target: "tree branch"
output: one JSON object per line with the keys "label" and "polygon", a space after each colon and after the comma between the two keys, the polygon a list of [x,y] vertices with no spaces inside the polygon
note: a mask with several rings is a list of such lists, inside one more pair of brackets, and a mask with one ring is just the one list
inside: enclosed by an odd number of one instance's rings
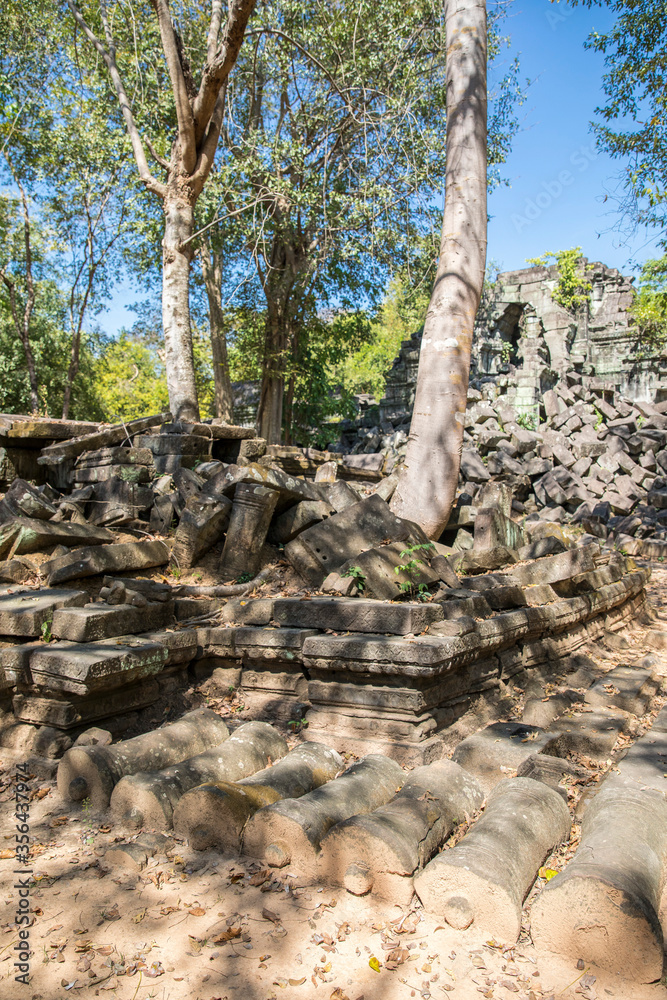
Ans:
{"label": "tree branch", "polygon": [[161,38],[174,96],[183,165],[189,175],[195,168],[197,146],[195,136],[193,114],[188,95],[183,66],[179,55],[178,46],[167,0],[151,0],[157,15]]}
{"label": "tree branch", "polygon": [[212,60],[208,58],[203,70],[200,88],[194,103],[193,111],[195,127],[195,140],[198,148],[204,136],[214,113],[220,89],[227,79],[233,67],[243,40],[248,20],[255,6],[256,0],[230,0],[228,16],[221,43]]}
{"label": "tree branch", "polygon": [[211,19],[207,41],[207,62],[212,63],[215,57],[222,19],[222,0],[212,0],[212,6]]}
{"label": "tree branch", "polygon": [[166,185],[156,179],[150,171],[142,142],[116,62],[115,49],[107,21],[104,4],[101,4],[105,33],[107,37],[108,49],[90,28],[73,0],[66,0],[68,6],[87,39],[94,47],[105,63],[115,89],[132,147],[140,178],[149,190],[164,199],[166,192]]}

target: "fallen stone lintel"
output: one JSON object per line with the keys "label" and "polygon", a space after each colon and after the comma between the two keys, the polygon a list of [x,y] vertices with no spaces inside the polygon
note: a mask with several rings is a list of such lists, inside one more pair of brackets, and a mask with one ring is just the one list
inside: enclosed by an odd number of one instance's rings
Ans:
{"label": "fallen stone lintel", "polygon": [[42,572],[50,586],[71,580],[103,573],[122,572],[145,569],[166,564],[169,559],[169,548],[163,541],[152,540],[87,547],[49,561],[42,565]]}
{"label": "fallen stone lintel", "polygon": [[74,458],[86,451],[102,448],[117,444],[129,439],[145,430],[163,423],[172,417],[168,412],[157,415],[139,419],[116,425],[72,439],[64,443],[53,444],[43,449],[41,456],[37,461],[41,464],[57,464],[66,458]]}

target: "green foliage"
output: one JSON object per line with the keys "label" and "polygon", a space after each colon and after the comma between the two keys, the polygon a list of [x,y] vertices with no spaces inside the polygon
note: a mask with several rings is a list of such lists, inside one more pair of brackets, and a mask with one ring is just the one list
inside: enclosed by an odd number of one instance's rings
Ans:
{"label": "green foliage", "polygon": [[97,374],[97,393],[106,419],[111,421],[130,420],[149,413],[157,413],[169,408],[164,365],[157,349],[126,331],[122,331],[118,339],[109,343],[99,360]]}
{"label": "green foliage", "polygon": [[[69,359],[70,337],[66,327],[64,314],[66,306],[61,292],[51,281],[39,282],[36,306],[33,314],[31,340],[39,381],[40,412],[47,415],[61,413]],[[0,295],[0,411],[8,413],[31,413],[30,390],[24,350],[16,335],[6,299]],[[86,334],[82,342],[80,370],[74,382],[70,415],[73,419],[100,420],[105,416],[96,392],[96,355],[100,348],[99,338],[94,334]]]}
{"label": "green foliage", "polygon": [[360,594],[364,592],[366,578],[359,566],[350,566],[342,575],[345,577],[349,577],[353,578]]}
{"label": "green foliage", "polygon": [[426,543],[419,543],[409,546],[400,553],[401,560],[407,560],[397,566],[394,570],[396,574],[405,573],[410,578],[400,584],[400,590],[407,596],[415,596],[420,600],[426,600],[428,596],[428,585],[422,582],[416,583],[424,562],[417,553],[425,554],[435,548],[433,541]]}
{"label": "green foliage", "polygon": [[40,630],[40,635],[43,642],[47,643],[51,641],[52,635],[52,625],[53,621],[51,617],[42,623]]}
{"label": "green foliage", "polygon": [[595,109],[599,119],[592,124],[599,147],[616,159],[625,161],[623,187],[620,203],[623,217],[641,225],[655,226],[662,231],[660,246],[667,248],[665,229],[667,221],[667,126],[667,23],[664,0],[569,0],[574,5],[580,2],[589,7],[605,6],[618,18],[606,32],[593,31],[586,42],[587,47],[604,55],[606,72],[603,77],[604,104]]}
{"label": "green foliage", "polygon": [[[407,278],[398,274],[389,284],[386,296],[375,318],[371,320],[364,316],[365,327],[359,330],[361,344],[355,348],[353,338],[349,342],[352,348],[339,365],[334,367],[331,372],[332,380],[339,382],[343,390],[350,394],[371,394],[378,400],[383,396],[387,375],[403,341],[422,328],[428,307],[430,295],[430,289],[425,281],[415,289],[411,287]],[[342,317],[335,322],[344,323],[348,320]]]}
{"label": "green foliage", "polygon": [[525,414],[520,414],[517,418],[517,424],[524,429],[529,431],[535,430],[535,419],[534,417],[524,413]]}
{"label": "green foliage", "polygon": [[667,255],[657,259],[648,260],[643,266],[637,285],[637,292],[629,311],[636,325],[638,338],[638,352],[640,356],[649,356],[664,352],[667,341]]}
{"label": "green foliage", "polygon": [[508,341],[504,341],[501,348],[500,356],[503,363],[509,363],[512,355],[512,344]]}
{"label": "green foliage", "polygon": [[560,305],[569,312],[576,313],[577,309],[590,300],[591,282],[585,277],[585,269],[582,265],[583,259],[581,246],[572,249],[553,252],[548,252],[537,258],[529,258],[526,262],[534,266],[550,266],[550,260],[556,264],[558,271],[558,285],[552,295],[553,301]]}

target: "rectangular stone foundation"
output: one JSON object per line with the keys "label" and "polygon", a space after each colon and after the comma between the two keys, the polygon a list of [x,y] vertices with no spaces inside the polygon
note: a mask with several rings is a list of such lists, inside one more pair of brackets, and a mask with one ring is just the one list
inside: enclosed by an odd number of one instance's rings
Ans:
{"label": "rectangular stone foundation", "polygon": [[389,755],[405,766],[431,762],[442,754],[439,735],[468,709],[475,698],[498,687],[501,679],[558,662],[610,628],[619,628],[630,617],[644,612],[646,573],[628,572],[623,580],[601,586],[597,591],[536,608],[497,616],[478,623],[474,633],[454,638],[406,640],[375,635],[319,636],[304,642],[304,664],[309,673],[308,739],[325,741],[341,752],[364,753],[374,750]]}

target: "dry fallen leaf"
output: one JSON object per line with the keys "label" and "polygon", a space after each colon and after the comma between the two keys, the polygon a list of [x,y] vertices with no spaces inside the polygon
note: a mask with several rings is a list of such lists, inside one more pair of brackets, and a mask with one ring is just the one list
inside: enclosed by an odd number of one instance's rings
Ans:
{"label": "dry fallen leaf", "polygon": [[188,910],[189,914],[195,916],[201,916],[205,915],[206,911],[203,907],[195,907]]}
{"label": "dry fallen leaf", "polygon": [[272,911],[266,908],[262,908],[262,917],[277,924],[280,923],[281,919],[279,915]]}
{"label": "dry fallen leaf", "polygon": [[288,982],[290,986],[299,986],[303,984],[306,980],[305,976],[298,980],[290,978]]}
{"label": "dry fallen leaf", "polygon": [[370,957],[369,964],[370,968],[379,973],[380,972],[381,964],[375,955]]}
{"label": "dry fallen leaf", "polygon": [[144,908],[136,913],[132,918],[133,923],[138,923],[142,921],[146,915],[148,909]]}
{"label": "dry fallen leaf", "polygon": [[215,944],[223,943],[241,936],[241,927],[229,927],[228,929],[212,939]]}

